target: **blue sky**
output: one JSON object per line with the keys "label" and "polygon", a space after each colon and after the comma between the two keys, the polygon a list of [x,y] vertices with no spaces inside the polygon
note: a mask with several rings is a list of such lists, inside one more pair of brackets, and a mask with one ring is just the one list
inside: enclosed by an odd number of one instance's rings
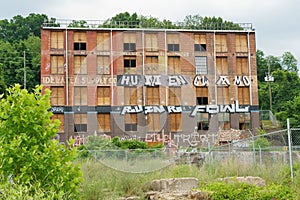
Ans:
{"label": "blue sky", "polygon": [[51,0],[47,1],[27,0],[10,0],[1,3],[0,12],[0,19],[10,19],[16,15],[26,16],[30,13],[46,14],[48,17],[52,17],[57,19],[94,20],[104,20],[124,11],[141,15],[156,17],[160,19],[168,19],[172,21],[183,21],[185,16],[198,14],[202,16],[212,16],[221,17],[225,20],[240,23],[252,23],[256,31],[257,49],[264,51],[266,55],[280,56],[285,52],[289,51],[295,56],[298,61],[298,66],[300,69],[300,26],[299,24],[300,14],[299,10],[300,6],[300,0],[185,0],[174,0],[170,1],[162,0],[153,0],[149,1],[139,0],[90,0],[86,1],[78,0]]}

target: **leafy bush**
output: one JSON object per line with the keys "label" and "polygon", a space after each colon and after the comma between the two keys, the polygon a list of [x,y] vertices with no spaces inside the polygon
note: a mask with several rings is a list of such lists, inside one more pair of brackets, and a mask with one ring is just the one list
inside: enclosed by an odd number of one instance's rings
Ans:
{"label": "leafy bush", "polygon": [[[20,85],[15,85],[14,87],[7,89],[7,97],[0,99],[0,184],[6,185],[8,180],[21,187],[26,187],[31,190],[33,185],[38,185],[41,190],[46,192],[51,191],[65,197],[65,199],[76,199],[80,183],[82,180],[82,175],[79,167],[73,164],[76,154],[76,149],[69,149],[62,145],[58,144],[58,141],[53,140],[58,131],[59,124],[59,120],[51,121],[52,112],[49,112],[50,106],[50,91],[46,89],[44,94],[41,93],[42,87],[38,85],[31,94],[28,91],[20,88]],[[36,191],[29,191],[33,193]]]}
{"label": "leafy bush", "polygon": [[244,183],[237,183],[239,182],[233,183],[215,182],[209,184],[202,188],[203,189],[207,191],[213,192],[212,195],[212,200],[217,199],[215,200],[224,199],[233,200],[258,199],[256,200],[263,199],[278,199],[282,200],[287,199],[285,200],[293,199],[293,193],[287,185],[282,185],[272,184],[265,187],[260,187]]}

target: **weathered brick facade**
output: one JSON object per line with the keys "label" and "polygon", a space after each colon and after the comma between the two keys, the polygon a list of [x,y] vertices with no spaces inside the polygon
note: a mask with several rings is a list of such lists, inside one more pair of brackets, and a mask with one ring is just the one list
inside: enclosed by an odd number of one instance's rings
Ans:
{"label": "weathered brick facade", "polygon": [[107,29],[103,28],[75,28],[43,27],[41,34],[41,79],[44,86],[52,91],[51,103],[54,116],[62,122],[59,133],[61,141],[65,141],[72,136],[98,134],[145,139],[153,134],[165,133],[172,137],[179,136],[183,145],[185,136],[192,137],[191,133],[209,138],[209,134],[216,134],[217,130],[239,129],[244,130],[249,129],[255,132],[259,125],[255,32],[251,30],[171,30],[116,28]]}

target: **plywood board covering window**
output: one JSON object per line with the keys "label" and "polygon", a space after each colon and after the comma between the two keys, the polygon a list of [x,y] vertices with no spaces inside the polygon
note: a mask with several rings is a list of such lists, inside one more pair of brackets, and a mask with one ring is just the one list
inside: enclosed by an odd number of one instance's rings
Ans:
{"label": "plywood board covering window", "polygon": [[158,56],[146,56],[145,63],[145,74],[156,74],[160,73],[158,71]]}
{"label": "plywood board covering window", "polygon": [[97,56],[97,74],[110,74],[110,57],[108,56]]}
{"label": "plywood board covering window", "polygon": [[76,86],[75,88],[74,86],[74,105],[87,105],[87,87],[80,87]]}
{"label": "plywood board covering window", "polygon": [[237,69],[236,74],[239,75],[248,75],[249,73],[248,63],[248,59],[247,57],[241,58],[237,57],[239,58],[236,58],[236,71]]}
{"label": "plywood board covering window", "polygon": [[148,114],[147,116],[147,120],[148,130],[150,132],[159,132],[160,130],[160,114],[156,113],[152,114]]}
{"label": "plywood board covering window", "polygon": [[196,104],[199,105],[207,105],[208,103],[208,88],[206,87],[197,87],[196,90]]}
{"label": "plywood board covering window", "polygon": [[179,36],[179,34],[168,34],[167,37],[168,51],[180,51]]}
{"label": "plywood board covering window", "polygon": [[169,87],[169,93],[168,91],[169,97],[168,99],[169,105],[181,105],[181,88],[179,87]]}
{"label": "plywood board covering window", "polygon": [[240,34],[236,34],[236,52],[248,52],[247,37],[247,35],[243,34],[245,35]]}
{"label": "plywood board covering window", "polygon": [[168,74],[179,74],[181,73],[180,64],[180,57],[178,56],[169,56],[168,59]]}
{"label": "plywood board covering window", "polygon": [[249,105],[250,103],[250,92],[249,87],[238,87],[238,101],[239,105]]}
{"label": "plywood board covering window", "polygon": [[51,65],[51,74],[64,74],[64,57],[62,56],[51,56],[50,60],[51,64],[50,67]]}
{"label": "plywood board covering window", "polygon": [[148,51],[158,51],[158,35],[155,33],[146,33],[145,36],[145,50]]}
{"label": "plywood board covering window", "polygon": [[137,114],[125,114],[125,131],[137,131]]}
{"label": "plywood board covering window", "polygon": [[98,131],[101,132],[110,132],[111,129],[110,128],[111,121],[110,118],[110,114],[108,113],[100,113],[102,114],[97,114],[98,126]]}
{"label": "plywood board covering window", "polygon": [[160,105],[160,96],[159,87],[157,86],[153,87],[146,87],[146,104],[149,105]]}
{"label": "plywood board covering window", "polygon": [[228,75],[228,66],[227,57],[217,57],[216,59],[216,63],[217,71],[218,75]]}
{"label": "plywood board covering window", "polygon": [[225,105],[230,104],[229,99],[229,87],[217,87],[217,104],[221,105]]}
{"label": "plywood board covering window", "polygon": [[110,49],[110,33],[106,32],[101,32],[103,33],[97,33],[97,51],[109,51]]}
{"label": "plywood board covering window", "polygon": [[136,34],[134,33],[124,33],[124,42],[123,46],[125,52],[126,51],[132,52],[136,51]]}
{"label": "plywood board covering window", "polygon": [[250,126],[251,120],[250,113],[240,113],[239,116],[239,129],[242,130],[246,130],[251,128]]}
{"label": "plywood board covering window", "polygon": [[64,132],[64,114],[53,114],[52,118],[51,116],[52,120],[58,119],[56,120],[59,120],[60,124],[59,128],[59,132]]}
{"label": "plywood board covering window", "polygon": [[170,121],[170,131],[174,132],[181,131],[182,129],[182,114],[180,113],[170,113],[169,117]]}
{"label": "plywood board covering window", "polygon": [[64,33],[61,31],[54,31],[52,32],[51,33],[51,41],[50,48],[53,49],[63,49],[64,47]]}
{"label": "plywood board covering window", "polygon": [[87,132],[87,114],[74,114],[74,132]]}
{"label": "plywood board covering window", "polygon": [[226,52],[228,51],[227,46],[227,36],[224,34],[216,34],[215,37],[216,42],[215,40],[216,53],[217,52]]}
{"label": "plywood board covering window", "polygon": [[110,96],[111,98],[110,91],[110,87],[108,86],[100,86],[98,87],[97,88],[97,105],[110,105]]}
{"label": "plywood board covering window", "polygon": [[134,56],[124,56],[124,73],[127,74],[135,74],[136,72],[136,57]]}
{"label": "plywood board covering window", "polygon": [[142,88],[140,87],[124,87],[124,104],[127,105],[136,105],[140,104],[141,106],[142,100]]}
{"label": "plywood board covering window", "polygon": [[74,56],[74,74],[87,74],[87,69],[86,56]]}
{"label": "plywood board covering window", "polygon": [[53,86],[52,88],[51,86],[51,105],[60,106],[64,106],[65,104],[65,97],[64,88],[63,86],[59,86],[57,87]]}
{"label": "plywood board covering window", "polygon": [[75,32],[74,35],[74,50],[86,50],[86,33],[84,32]]}
{"label": "plywood board covering window", "polygon": [[194,50],[197,51],[206,51],[206,35],[204,34],[194,34]]}

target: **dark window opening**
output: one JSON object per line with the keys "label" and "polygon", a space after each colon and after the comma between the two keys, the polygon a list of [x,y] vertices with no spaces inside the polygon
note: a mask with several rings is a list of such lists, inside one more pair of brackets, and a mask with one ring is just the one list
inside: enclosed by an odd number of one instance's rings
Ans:
{"label": "dark window opening", "polygon": [[179,44],[168,44],[168,51],[179,51]]}
{"label": "dark window opening", "polygon": [[125,131],[137,131],[137,124],[125,124]]}
{"label": "dark window opening", "polygon": [[124,61],[124,67],[128,67],[128,68],[132,67],[136,67],[136,60],[134,59],[127,59],[125,60]]}
{"label": "dark window opening", "polygon": [[74,124],[74,132],[87,132],[87,124]]}
{"label": "dark window opening", "polygon": [[198,130],[209,130],[209,123],[207,122],[199,122],[198,125]]}
{"label": "dark window opening", "polygon": [[208,97],[197,97],[197,105],[208,105]]}
{"label": "dark window opening", "polygon": [[136,44],[134,43],[124,43],[124,51],[127,51],[132,52],[136,51]]}
{"label": "dark window opening", "polygon": [[86,50],[86,43],[82,43],[76,42],[74,44],[74,50]]}
{"label": "dark window opening", "polygon": [[194,44],[194,50],[197,51],[206,51],[206,44]]}

